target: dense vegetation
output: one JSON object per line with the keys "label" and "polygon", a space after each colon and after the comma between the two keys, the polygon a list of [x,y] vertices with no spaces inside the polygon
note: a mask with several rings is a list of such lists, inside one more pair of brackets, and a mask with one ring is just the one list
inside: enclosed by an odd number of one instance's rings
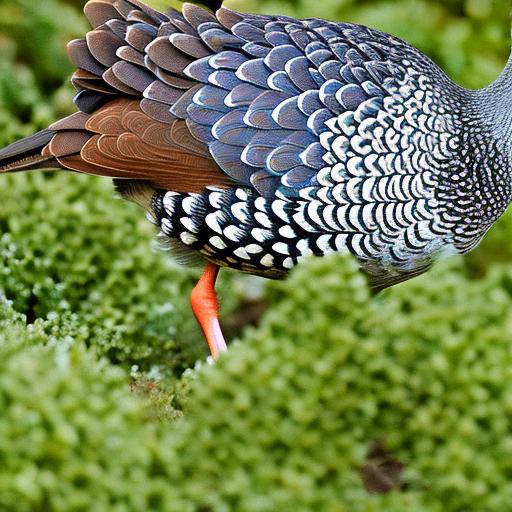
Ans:
{"label": "dense vegetation", "polygon": [[[360,511],[477,512],[509,510],[512,499],[512,241],[512,219],[506,215],[471,256],[440,263],[431,273],[373,297],[351,260],[339,257],[308,261],[284,283],[270,283],[225,272],[221,280],[222,312],[231,338],[238,338],[229,354],[212,367],[204,363],[205,347],[188,306],[188,295],[198,271],[177,266],[166,254],[150,248],[154,231],[137,207],[115,199],[109,181],[71,174],[36,173],[1,177],[0,206],[0,510],[33,511],[234,511],[255,512]],[[406,38],[430,54],[454,78],[468,87],[483,86],[498,74],[507,56],[509,27],[506,0],[380,0],[270,1],[234,0],[227,4],[239,9],[342,19],[370,24]],[[0,0],[0,144],[33,131],[72,109],[64,42],[87,30],[75,0]],[[263,311],[256,328],[245,325]],[[163,8],[164,0],[153,0],[152,4]]]}

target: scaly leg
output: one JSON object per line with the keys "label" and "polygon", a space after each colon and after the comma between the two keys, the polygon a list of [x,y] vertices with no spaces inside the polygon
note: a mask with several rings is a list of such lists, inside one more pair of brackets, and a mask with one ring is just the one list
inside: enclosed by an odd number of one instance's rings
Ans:
{"label": "scaly leg", "polygon": [[191,294],[191,303],[193,311],[202,329],[212,355],[215,360],[221,352],[228,350],[223,336],[218,317],[218,303],[215,288],[215,283],[219,270],[219,266],[208,262],[201,277]]}

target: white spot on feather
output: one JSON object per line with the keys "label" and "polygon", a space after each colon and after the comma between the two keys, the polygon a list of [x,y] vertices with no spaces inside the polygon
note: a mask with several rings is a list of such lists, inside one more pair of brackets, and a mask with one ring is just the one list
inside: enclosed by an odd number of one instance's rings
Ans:
{"label": "white spot on feather", "polygon": [[274,263],[274,257],[270,254],[266,254],[260,261],[262,265],[268,267],[272,267]]}
{"label": "white spot on feather", "polygon": [[226,248],[227,246],[225,242],[219,236],[215,236],[211,238],[210,237],[209,243],[218,249],[222,250]]}
{"label": "white spot on feather", "polygon": [[183,232],[182,234],[181,232],[180,238],[184,244],[189,245],[191,245],[197,242],[199,240],[191,233],[187,232]]}
{"label": "white spot on feather", "polygon": [[232,225],[230,225],[224,229],[224,235],[229,239],[235,242],[238,242],[243,237],[244,233],[241,229],[236,226]]}

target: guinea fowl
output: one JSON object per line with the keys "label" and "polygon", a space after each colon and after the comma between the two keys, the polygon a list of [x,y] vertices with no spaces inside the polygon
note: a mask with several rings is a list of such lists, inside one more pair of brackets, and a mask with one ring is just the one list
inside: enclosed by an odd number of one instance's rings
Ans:
{"label": "guinea fowl", "polygon": [[136,0],[91,0],[84,9],[93,29],[85,38],[69,43],[69,56],[78,69],[71,79],[78,91],[74,101],[80,111],[0,151],[0,172],[57,168],[113,178],[119,194],[143,206],[181,261],[206,263],[204,274],[192,293],[191,302],[214,357],[227,348],[219,325],[214,285],[220,266],[271,278],[282,278],[306,256],[342,252],[353,254],[378,290],[425,272],[436,258],[447,253],[464,253],[475,247],[508,205],[511,199],[512,59],[496,82],[481,91],[470,91],[457,86],[425,55],[397,38],[363,26],[314,19],[298,20],[289,17],[242,14],[221,7],[215,14],[190,4],[162,14]]}

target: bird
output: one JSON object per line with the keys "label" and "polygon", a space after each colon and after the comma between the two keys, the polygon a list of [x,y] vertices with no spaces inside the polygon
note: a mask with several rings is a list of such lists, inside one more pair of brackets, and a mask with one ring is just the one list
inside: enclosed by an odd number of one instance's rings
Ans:
{"label": "bird", "polygon": [[511,202],[512,138],[512,57],[495,82],[480,90],[468,90],[456,84],[427,56],[399,38],[365,26],[312,18],[301,20],[286,16],[240,13],[221,6],[215,13],[190,3],[162,14],[138,0],[90,0],[83,9],[92,27],[85,38],[69,42],[68,54],[77,71],[72,75],[77,112],[0,151],[0,173],[39,169],[58,169],[112,178],[119,195],[142,206],[177,259],[186,264],[204,264],[204,272],[191,293],[191,305],[215,359],[227,348],[220,324],[215,283],[220,269],[225,267],[266,278],[283,279],[309,255],[320,257],[333,253],[347,253],[355,257],[373,289],[380,290],[424,273],[441,256],[466,253],[477,245]]}

